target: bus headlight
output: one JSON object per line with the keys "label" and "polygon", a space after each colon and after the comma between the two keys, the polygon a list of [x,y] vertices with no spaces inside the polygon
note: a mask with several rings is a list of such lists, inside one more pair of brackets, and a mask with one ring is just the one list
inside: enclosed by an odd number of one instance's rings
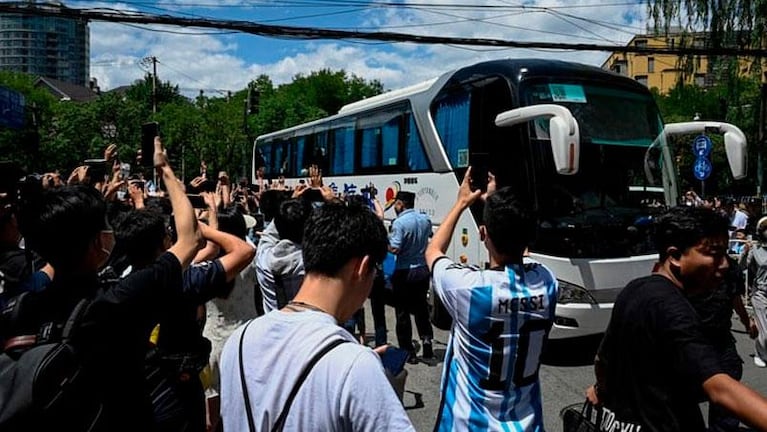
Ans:
{"label": "bus headlight", "polygon": [[584,288],[568,282],[560,280],[558,280],[559,287],[558,294],[558,303],[562,304],[571,303],[583,303],[596,305],[598,304],[591,294]]}

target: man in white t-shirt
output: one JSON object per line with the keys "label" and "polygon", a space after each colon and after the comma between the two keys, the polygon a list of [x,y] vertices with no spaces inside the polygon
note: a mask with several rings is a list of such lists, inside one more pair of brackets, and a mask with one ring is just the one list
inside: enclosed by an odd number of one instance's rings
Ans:
{"label": "man in white t-shirt", "polygon": [[461,185],[456,203],[445,218],[426,250],[426,262],[432,270],[434,291],[454,320],[444,364],[440,410],[435,431],[495,430],[543,431],[541,391],[538,375],[541,353],[553,321],[557,295],[557,283],[552,273],[543,265],[522,257],[536,230],[535,219],[527,205],[507,187],[494,192],[494,181],[490,178],[480,235],[487,249],[491,268],[486,270],[454,263],[445,254],[460,216],[482,194],[479,190],[471,192],[470,167]]}
{"label": "man in white t-shirt", "polygon": [[[349,319],[362,305],[370,293],[376,272],[387,252],[387,235],[381,221],[364,206],[326,204],[313,212],[307,223],[302,248],[305,276],[299,292],[284,308],[272,311],[236,330],[223,349],[221,365],[222,416],[225,430],[246,431],[250,429],[246,401],[250,402],[253,430],[271,431],[281,413],[286,412],[284,430],[313,431],[412,431],[413,427],[386,376],[378,355],[369,348],[359,345],[351,335],[338,325]],[[317,360],[302,383],[299,377],[314,357],[334,341],[343,341]],[[291,404],[287,402],[294,387],[298,389]]]}

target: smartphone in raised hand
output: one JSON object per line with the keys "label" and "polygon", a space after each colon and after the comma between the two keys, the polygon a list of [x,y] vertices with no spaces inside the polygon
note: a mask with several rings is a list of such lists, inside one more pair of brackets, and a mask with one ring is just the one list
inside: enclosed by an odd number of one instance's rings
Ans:
{"label": "smartphone in raised hand", "polygon": [[87,175],[89,176],[92,184],[103,183],[105,179],[107,172],[107,159],[87,159],[83,162],[88,168]]}
{"label": "smartphone in raised hand", "polygon": [[208,207],[202,195],[196,194],[187,194],[187,196],[193,208],[198,209],[205,209]]}
{"label": "smartphone in raised hand", "polygon": [[159,124],[156,122],[149,122],[142,125],[141,133],[142,163],[143,166],[150,167],[154,165],[154,141],[155,137],[159,136]]}
{"label": "smartphone in raised hand", "polygon": [[486,153],[474,153],[470,156],[471,174],[471,182],[472,190],[477,190],[486,191],[488,184],[488,175],[489,155]]}

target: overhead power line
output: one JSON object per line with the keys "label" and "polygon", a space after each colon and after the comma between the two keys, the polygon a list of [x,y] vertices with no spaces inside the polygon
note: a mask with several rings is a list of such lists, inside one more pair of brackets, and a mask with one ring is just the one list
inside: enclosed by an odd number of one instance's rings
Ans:
{"label": "overhead power line", "polygon": [[455,45],[539,49],[563,49],[579,51],[600,51],[653,54],[734,56],[767,57],[767,49],[716,47],[641,47],[629,45],[578,43],[563,43],[536,41],[520,41],[486,38],[445,37],[388,32],[366,32],[307,27],[270,25],[244,21],[183,18],[167,15],[154,15],[142,13],[131,13],[110,9],[77,9],[51,4],[46,5],[25,3],[0,3],[0,12],[33,15],[53,16],[96,21],[141,24],[149,24],[229,30],[262,36],[307,40],[327,39],[370,40],[396,43],[401,42],[421,44],[451,44]]}

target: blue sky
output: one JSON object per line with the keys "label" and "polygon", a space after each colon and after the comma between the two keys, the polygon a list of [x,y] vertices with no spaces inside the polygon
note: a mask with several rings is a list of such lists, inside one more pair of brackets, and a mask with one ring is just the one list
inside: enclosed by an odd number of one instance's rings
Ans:
{"label": "blue sky", "polygon": [[[153,55],[158,58],[158,76],[179,86],[185,94],[192,95],[203,89],[209,94],[220,95],[227,90],[239,90],[260,74],[267,74],[277,84],[288,82],[297,74],[325,68],[342,69],[367,79],[379,79],[386,89],[395,89],[431,78],[451,69],[483,60],[513,57],[546,57],[599,65],[607,58],[608,53],[509,49],[324,40],[306,41],[217,32],[207,29],[131,25],[91,22],[91,75],[97,78],[103,90],[129,84],[147,71],[140,60]],[[611,44],[625,44],[634,34],[646,31],[646,6],[642,1],[598,0],[379,0],[179,0],[80,1],[64,2],[74,8],[104,8],[188,17],[251,21],[266,24],[372,31],[387,31],[424,35],[504,39],[509,40]]]}

